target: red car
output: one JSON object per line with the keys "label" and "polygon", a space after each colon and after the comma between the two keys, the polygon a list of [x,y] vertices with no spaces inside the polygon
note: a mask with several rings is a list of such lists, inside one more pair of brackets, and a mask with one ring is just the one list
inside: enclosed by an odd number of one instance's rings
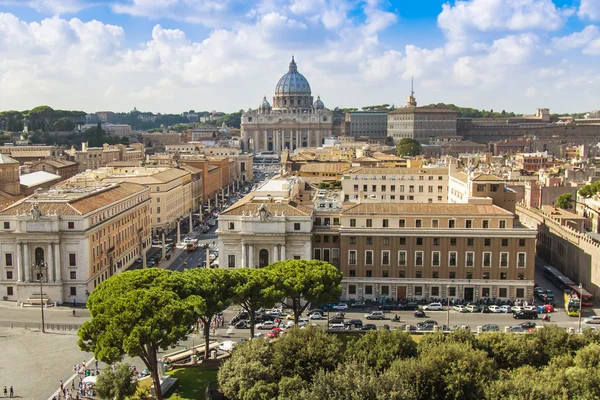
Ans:
{"label": "red car", "polygon": [[282,331],[282,329],[278,328],[273,328],[272,330],[268,332],[268,338],[277,338],[280,334]]}
{"label": "red car", "polygon": [[544,304],[546,305],[541,305],[537,307],[538,314],[539,313],[550,313],[555,311],[554,308],[555,307],[551,304]]}

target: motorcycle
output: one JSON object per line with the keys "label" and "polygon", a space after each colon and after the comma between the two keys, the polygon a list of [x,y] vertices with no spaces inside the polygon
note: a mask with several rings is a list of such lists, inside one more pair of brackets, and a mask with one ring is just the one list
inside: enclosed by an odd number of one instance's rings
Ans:
{"label": "motorcycle", "polygon": [[397,315],[396,315],[392,318],[392,322],[400,322],[401,318]]}
{"label": "motorcycle", "polygon": [[549,314],[547,314],[543,316],[542,320],[545,322],[550,322],[551,318]]}

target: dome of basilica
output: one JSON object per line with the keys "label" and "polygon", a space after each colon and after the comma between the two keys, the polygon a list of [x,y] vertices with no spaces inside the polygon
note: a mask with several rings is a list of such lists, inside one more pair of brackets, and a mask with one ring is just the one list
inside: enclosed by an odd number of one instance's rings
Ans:
{"label": "dome of basilica", "polygon": [[320,96],[319,95],[317,99],[314,103],[314,108],[319,110],[324,109],[324,103],[320,100]]}
{"label": "dome of basilica", "polygon": [[311,91],[310,86],[306,78],[301,74],[297,70],[297,66],[295,61],[293,56],[289,66],[289,70],[286,74],[281,77],[276,86],[275,95],[283,95],[306,94],[310,95]]}

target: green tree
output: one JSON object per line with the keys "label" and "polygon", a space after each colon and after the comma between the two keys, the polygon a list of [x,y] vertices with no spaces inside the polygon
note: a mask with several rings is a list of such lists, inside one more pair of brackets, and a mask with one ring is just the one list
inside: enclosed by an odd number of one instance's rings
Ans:
{"label": "green tree", "polygon": [[397,150],[397,155],[401,157],[404,156],[415,156],[421,154],[421,146],[419,142],[413,139],[409,138],[402,138],[396,146]]}
{"label": "green tree", "polygon": [[357,340],[349,343],[345,353],[346,360],[358,360],[365,363],[370,368],[380,373],[387,369],[397,359],[413,357],[417,356],[417,346],[408,333],[397,330],[391,331],[381,330],[370,331],[363,335]]}
{"label": "green tree", "polygon": [[210,324],[214,316],[224,310],[231,304],[233,293],[232,294],[233,278],[231,272],[221,269],[197,268],[186,271],[185,275],[191,279],[192,288],[191,292],[204,300],[203,306],[197,309],[197,317],[203,322],[203,332],[205,343],[205,358],[209,358]]}
{"label": "green tree", "polygon": [[263,339],[256,339],[238,345],[232,355],[220,368],[218,374],[218,381],[221,391],[228,399],[235,400],[251,400],[260,399],[269,400],[277,398],[278,386],[281,371],[279,371],[272,365],[273,355],[273,347],[274,345]]}
{"label": "green tree", "polygon": [[40,128],[45,132],[49,131],[51,121],[55,118],[55,111],[49,106],[44,105],[36,107],[28,112],[28,116],[33,120],[39,123]]}
{"label": "green tree", "polygon": [[296,260],[290,259],[271,264],[267,267],[271,272],[277,276],[278,284],[286,300],[282,301],[285,306],[291,309],[294,315],[294,320],[297,325],[298,319],[310,304],[317,306],[339,300],[341,293],[341,287],[342,275],[337,268],[326,262],[315,260]]}
{"label": "green tree", "polygon": [[246,268],[233,271],[232,300],[234,304],[238,304],[248,313],[250,321],[250,338],[254,337],[255,320],[256,312],[263,307],[271,307],[283,298],[283,292],[279,288],[274,274],[269,269],[263,268]]}
{"label": "green tree", "polygon": [[160,379],[157,366],[157,353],[159,349],[167,349],[185,337],[195,321],[195,310],[205,307],[204,300],[198,296],[188,294],[187,281],[178,273],[160,269],[147,269],[124,272],[114,276],[101,283],[88,298],[87,307],[93,319],[84,323],[78,332],[79,338],[78,345],[84,351],[93,352],[97,360],[109,363],[119,361],[124,354],[133,357],[140,357],[150,372],[154,383],[157,399],[161,400]]}
{"label": "green tree", "polygon": [[114,368],[105,368],[97,378],[95,389],[101,399],[113,400],[124,400],[136,392],[137,384],[132,378],[130,367],[129,363],[117,363]]}
{"label": "green tree", "polygon": [[573,201],[571,193],[564,193],[558,197],[556,203],[558,207],[566,210],[571,208],[571,205]]}

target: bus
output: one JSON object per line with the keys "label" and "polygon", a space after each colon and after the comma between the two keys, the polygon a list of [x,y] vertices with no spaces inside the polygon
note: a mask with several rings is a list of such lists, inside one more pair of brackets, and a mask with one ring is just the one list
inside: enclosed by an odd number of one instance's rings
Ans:
{"label": "bus", "polygon": [[582,306],[587,307],[593,307],[594,296],[586,290],[583,288],[580,290],[578,285],[574,284],[570,286],[570,290],[577,295],[579,299],[581,299],[582,302]]}
{"label": "bus", "polygon": [[564,296],[565,312],[570,316],[578,317],[579,316],[579,312],[580,306],[579,299],[576,294],[572,293],[568,291],[565,291]]}
{"label": "bus", "polygon": [[569,278],[563,274],[555,268],[551,266],[547,265],[543,266],[544,276],[549,280],[555,284],[560,290],[564,291],[570,289],[575,283]]}
{"label": "bus", "polygon": [[189,252],[191,252],[195,251],[198,247],[198,239],[190,239],[192,240],[188,240],[186,244],[186,250]]}

